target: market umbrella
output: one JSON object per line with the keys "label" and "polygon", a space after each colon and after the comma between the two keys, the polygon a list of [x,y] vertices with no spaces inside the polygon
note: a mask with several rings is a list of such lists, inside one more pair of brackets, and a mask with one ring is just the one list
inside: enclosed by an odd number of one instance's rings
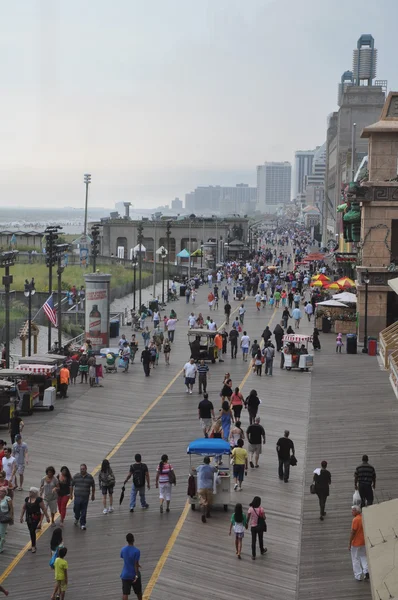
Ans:
{"label": "market umbrella", "polygon": [[317,303],[317,306],[322,306],[341,307],[347,307],[347,305],[339,301],[335,300],[329,300],[325,301]]}
{"label": "market umbrella", "polygon": [[123,485],[121,492],[121,493],[119,501],[119,505],[121,505],[124,499],[125,491],[125,486]]}
{"label": "market umbrella", "polygon": [[310,285],[312,287],[322,287],[324,286],[324,282],[321,280],[315,280],[317,281],[312,281]]}
{"label": "market umbrella", "polygon": [[338,280],[337,281],[341,288],[352,288],[356,287],[356,286],[355,282],[351,279],[347,277],[343,277]]}
{"label": "market umbrella", "polygon": [[357,297],[355,294],[348,292],[341,292],[343,293],[333,295],[333,299],[335,299],[342,302],[352,303],[357,303]]}
{"label": "market umbrella", "polygon": [[319,275],[314,275],[311,279],[314,281],[322,281],[327,282],[325,281],[330,281],[330,278],[323,274],[317,274]]}
{"label": "market umbrella", "polygon": [[341,288],[341,286],[336,282],[332,282],[330,283],[326,283],[324,287],[329,290],[340,290]]}

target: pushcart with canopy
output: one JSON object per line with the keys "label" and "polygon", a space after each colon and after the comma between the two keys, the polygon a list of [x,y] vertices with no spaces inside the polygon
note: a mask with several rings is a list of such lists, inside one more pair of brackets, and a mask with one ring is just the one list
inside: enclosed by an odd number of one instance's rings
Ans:
{"label": "pushcart with canopy", "polygon": [[[189,501],[193,511],[199,506],[199,498],[197,492],[195,465],[192,465],[192,455],[204,457],[220,457],[224,455],[230,455],[231,448],[228,442],[218,438],[200,438],[193,441],[188,445],[187,452],[190,456],[190,473],[195,479],[195,488],[196,492],[194,496],[189,496]],[[228,459],[228,465],[219,465],[218,470],[214,476],[213,492],[215,505],[222,505],[226,512],[230,501],[230,481],[231,477],[230,472],[229,457]]]}
{"label": "pushcart with canopy", "polygon": [[313,341],[312,335],[287,334],[282,337],[283,342],[283,346],[281,354],[281,368],[286,368],[286,370],[297,369],[301,371],[309,371],[309,369],[313,367],[313,354],[308,353],[308,344]]}
{"label": "pushcart with canopy", "polygon": [[57,365],[53,364],[20,364],[15,369],[20,375],[23,380],[17,387],[18,396],[20,400],[21,408],[24,411],[25,397],[28,393],[30,397],[30,410],[42,408],[47,408],[51,411],[54,410],[54,403],[56,395],[57,383]]}

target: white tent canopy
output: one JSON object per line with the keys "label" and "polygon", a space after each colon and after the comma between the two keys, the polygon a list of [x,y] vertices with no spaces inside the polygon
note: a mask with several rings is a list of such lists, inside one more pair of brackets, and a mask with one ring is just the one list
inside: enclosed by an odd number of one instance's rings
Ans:
{"label": "white tent canopy", "polygon": [[329,300],[325,301],[317,303],[317,306],[321,306],[340,307],[347,307],[347,305],[343,303],[336,300]]}
{"label": "white tent canopy", "polygon": [[146,252],[146,248],[141,244],[141,247],[138,243],[133,249],[134,253],[139,252]]}
{"label": "white tent canopy", "polygon": [[336,300],[342,302],[353,303],[357,303],[357,297],[355,294],[348,292],[340,292],[342,293],[335,294],[331,297]]}

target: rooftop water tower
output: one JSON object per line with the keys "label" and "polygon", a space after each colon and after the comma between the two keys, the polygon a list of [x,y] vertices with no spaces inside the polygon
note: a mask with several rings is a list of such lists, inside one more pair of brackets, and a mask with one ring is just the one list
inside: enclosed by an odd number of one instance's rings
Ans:
{"label": "rooftop water tower", "polygon": [[368,34],[362,34],[357,43],[357,49],[354,50],[353,55],[353,69],[354,85],[361,86],[373,86],[372,80],[376,77],[377,55],[377,49],[374,48],[374,39],[372,35]]}

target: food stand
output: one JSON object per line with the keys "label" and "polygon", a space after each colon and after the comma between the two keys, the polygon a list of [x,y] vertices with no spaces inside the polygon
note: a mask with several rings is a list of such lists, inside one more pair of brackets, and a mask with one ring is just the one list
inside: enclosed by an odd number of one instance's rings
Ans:
{"label": "food stand", "polygon": [[[308,353],[308,343],[314,341],[311,335],[288,334],[283,336],[283,348],[281,354],[281,368],[284,368],[289,371],[292,369],[298,369],[301,371],[308,371],[313,365],[313,355]],[[296,347],[296,344],[305,345],[306,349],[306,353],[300,353],[299,348]]]}
{"label": "food stand", "polygon": [[[34,409],[47,408],[51,411],[54,410],[54,404],[56,395],[57,383],[57,366],[49,364],[20,364],[14,370],[19,373],[22,380],[17,386],[17,391],[21,410],[30,414]],[[30,398],[30,407],[27,409],[27,394]]]}
{"label": "food stand", "polygon": [[230,484],[231,476],[230,471],[229,456],[231,452],[231,448],[229,443],[219,438],[200,438],[188,444],[187,452],[190,456],[190,473],[195,479],[195,488],[196,492],[194,496],[189,496],[189,501],[191,505],[191,509],[194,510],[199,506],[199,498],[197,492],[196,478],[197,478],[195,467],[198,465],[192,466],[192,455],[201,456],[202,458],[206,456],[213,457],[228,455],[228,463],[225,467],[224,465],[218,467],[218,472],[215,472],[213,490],[214,500],[213,505],[222,505],[226,512],[231,499],[230,494]]}

